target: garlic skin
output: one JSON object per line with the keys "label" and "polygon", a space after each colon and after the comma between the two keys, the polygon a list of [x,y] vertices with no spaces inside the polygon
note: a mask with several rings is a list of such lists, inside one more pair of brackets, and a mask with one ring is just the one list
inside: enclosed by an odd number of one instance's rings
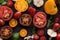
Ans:
{"label": "garlic skin", "polygon": [[33,4],[37,7],[39,7],[43,6],[44,2],[44,0],[33,0]]}
{"label": "garlic skin", "polygon": [[47,32],[47,34],[51,37],[56,37],[57,36],[57,32],[53,31],[52,29],[48,29]]}

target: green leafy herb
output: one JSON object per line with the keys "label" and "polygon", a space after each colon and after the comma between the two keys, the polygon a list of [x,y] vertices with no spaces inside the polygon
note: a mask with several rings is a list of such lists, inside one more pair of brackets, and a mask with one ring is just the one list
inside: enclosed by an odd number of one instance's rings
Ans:
{"label": "green leafy herb", "polygon": [[25,0],[30,4],[32,1],[33,0]]}
{"label": "green leafy herb", "polygon": [[31,25],[32,30],[32,34],[36,33],[35,32],[35,29],[34,25]]}
{"label": "green leafy herb", "polygon": [[6,1],[5,1],[0,5],[6,5]]}
{"label": "green leafy herb", "polygon": [[13,40],[18,40],[19,36],[19,33],[13,33]]}
{"label": "green leafy herb", "polygon": [[52,15],[49,20],[48,18],[48,22],[47,27],[49,27],[53,24],[52,21]]}
{"label": "green leafy herb", "polygon": [[0,3],[4,2],[4,0],[0,0]]}

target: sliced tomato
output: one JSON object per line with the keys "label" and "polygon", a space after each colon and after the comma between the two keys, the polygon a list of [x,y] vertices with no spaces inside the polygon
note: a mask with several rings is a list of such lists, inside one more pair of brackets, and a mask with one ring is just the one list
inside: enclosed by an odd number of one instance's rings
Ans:
{"label": "sliced tomato", "polygon": [[13,13],[12,9],[6,6],[2,6],[3,10],[3,11],[2,19],[5,21],[7,21],[11,19],[13,15]]}
{"label": "sliced tomato", "polygon": [[0,18],[2,18],[3,13],[3,9],[0,5]]}
{"label": "sliced tomato", "polygon": [[10,38],[12,36],[12,32],[13,32],[12,28],[9,27],[11,26],[3,26],[0,31],[1,31],[1,38],[6,39]]}
{"label": "sliced tomato", "polygon": [[21,25],[25,26],[29,26],[31,24],[32,20],[31,16],[28,14],[23,14],[20,18],[19,20]]}
{"label": "sliced tomato", "polygon": [[40,12],[36,13],[36,14],[33,19],[33,24],[38,28],[44,28],[45,27],[47,22],[46,15],[44,12]]}

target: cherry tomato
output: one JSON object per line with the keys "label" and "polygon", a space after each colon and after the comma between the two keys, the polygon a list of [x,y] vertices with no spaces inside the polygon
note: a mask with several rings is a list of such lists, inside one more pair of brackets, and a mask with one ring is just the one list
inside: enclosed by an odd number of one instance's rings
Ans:
{"label": "cherry tomato", "polygon": [[59,22],[60,18],[60,14],[58,14],[55,20],[55,22]]}
{"label": "cherry tomato", "polygon": [[37,33],[39,36],[43,36],[44,34],[44,30],[42,29],[40,30],[38,30]]}
{"label": "cherry tomato", "polygon": [[8,0],[7,2],[7,6],[11,7],[13,4],[12,0]]}
{"label": "cherry tomato", "polygon": [[56,39],[59,40],[60,40],[60,33],[58,33]]}
{"label": "cherry tomato", "polygon": [[36,13],[36,9],[32,7],[30,7],[28,8],[28,12],[33,18]]}
{"label": "cherry tomato", "polygon": [[17,19],[21,17],[21,12],[17,12],[14,14],[14,18],[15,18]]}
{"label": "cherry tomato", "polygon": [[34,39],[38,40],[39,38],[40,37],[36,34],[34,34]]}
{"label": "cherry tomato", "polygon": [[59,29],[60,25],[59,23],[54,23],[53,28],[54,31],[57,31]]}
{"label": "cherry tomato", "polygon": [[47,37],[44,36],[40,37],[40,40],[46,40],[46,38]]}

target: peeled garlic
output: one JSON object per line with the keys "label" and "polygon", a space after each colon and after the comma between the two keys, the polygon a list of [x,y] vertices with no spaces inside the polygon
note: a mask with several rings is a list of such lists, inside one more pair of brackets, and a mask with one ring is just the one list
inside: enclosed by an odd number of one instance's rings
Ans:
{"label": "peeled garlic", "polygon": [[33,4],[37,7],[39,7],[43,6],[44,2],[44,0],[33,0]]}
{"label": "peeled garlic", "polygon": [[47,33],[50,37],[56,37],[57,35],[58,34],[51,29],[49,29],[48,28]]}

